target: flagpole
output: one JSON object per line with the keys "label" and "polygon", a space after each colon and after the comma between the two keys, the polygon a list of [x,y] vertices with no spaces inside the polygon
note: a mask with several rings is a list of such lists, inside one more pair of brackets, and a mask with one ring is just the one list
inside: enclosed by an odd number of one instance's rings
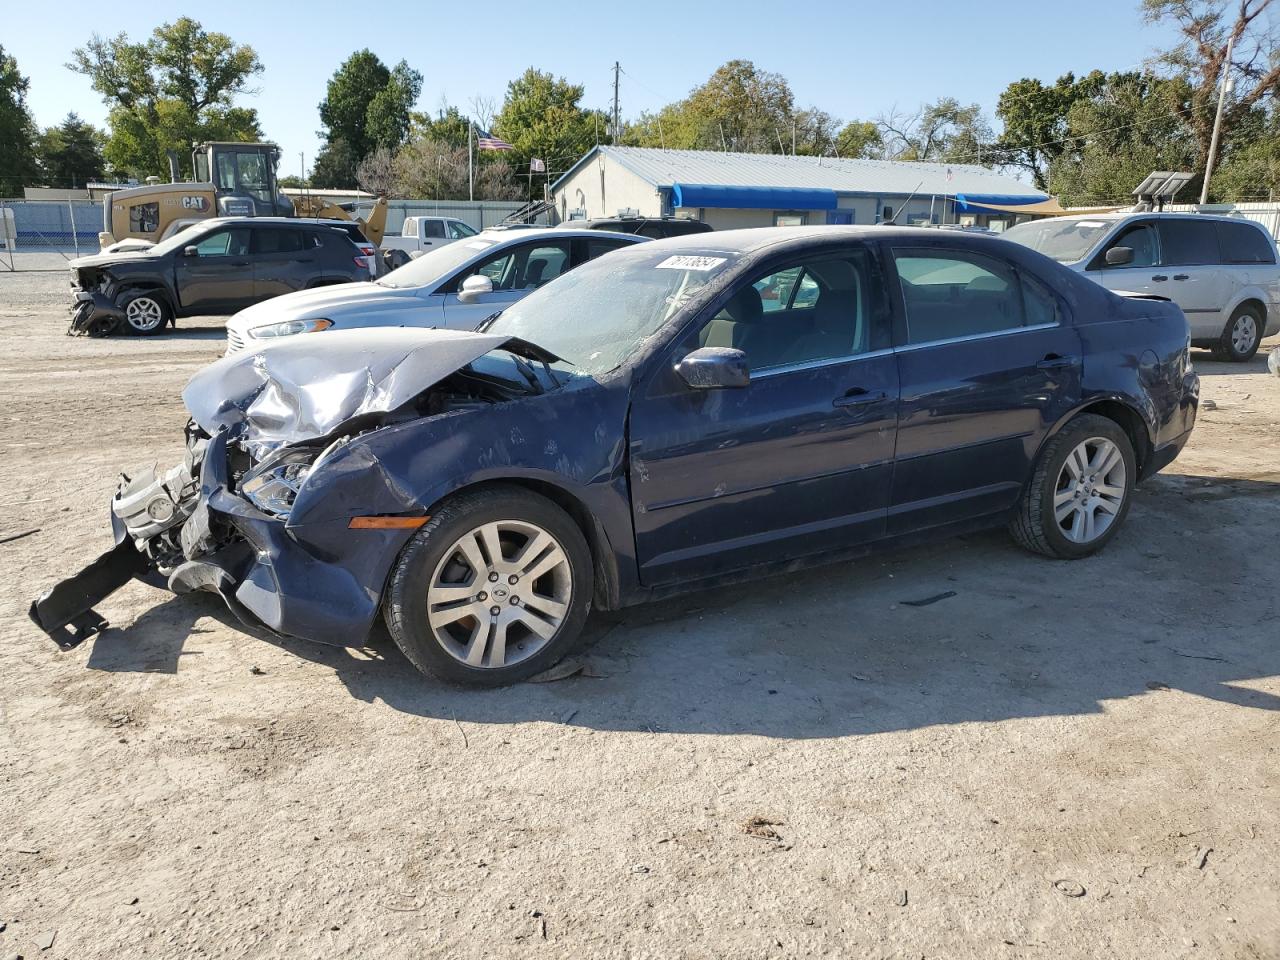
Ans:
{"label": "flagpole", "polygon": [[469,118],[468,149],[469,196],[470,201],[474,202],[474,177],[473,154],[473,142],[474,123]]}

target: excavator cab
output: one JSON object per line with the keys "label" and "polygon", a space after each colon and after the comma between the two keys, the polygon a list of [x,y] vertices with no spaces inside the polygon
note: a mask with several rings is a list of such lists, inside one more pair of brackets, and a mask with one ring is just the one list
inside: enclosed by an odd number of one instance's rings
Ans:
{"label": "excavator cab", "polygon": [[199,145],[193,152],[192,157],[195,180],[200,183],[213,183],[218,216],[294,216],[294,205],[278,191],[276,175],[280,152],[276,145],[264,143],[214,142]]}

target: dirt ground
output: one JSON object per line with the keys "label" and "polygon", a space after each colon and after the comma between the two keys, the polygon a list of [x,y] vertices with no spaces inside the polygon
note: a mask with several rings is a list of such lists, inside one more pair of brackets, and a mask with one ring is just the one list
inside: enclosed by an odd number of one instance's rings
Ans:
{"label": "dirt ground", "polygon": [[[382,634],[362,651],[251,636],[212,598],[180,598],[134,583],[101,607],[115,629],[64,655],[26,621],[33,595],[109,546],[108,503],[120,468],[180,457],[184,380],[221,352],[221,322],[183,322],[174,337],[96,341],[64,337],[64,274],[0,275],[0,541],[0,565],[0,958],[450,957],[1277,958],[1280,953],[1280,388],[1260,357],[1245,367],[1196,358],[1206,403],[1185,456],[1139,492],[1125,530],[1102,556],[1066,565],[1021,553],[1000,531],[597,618],[586,651],[592,676],[486,692],[449,689],[419,677]],[[947,591],[956,595],[921,608],[901,603]]]}

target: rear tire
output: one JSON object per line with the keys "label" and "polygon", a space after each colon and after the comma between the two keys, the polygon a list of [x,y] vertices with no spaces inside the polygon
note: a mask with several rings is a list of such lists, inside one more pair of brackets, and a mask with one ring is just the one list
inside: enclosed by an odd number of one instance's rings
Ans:
{"label": "rear tire", "polygon": [[593,568],[589,546],[575,522],[553,502],[519,487],[493,487],[459,495],[446,501],[405,547],[392,572],[384,603],[384,616],[395,643],[420,672],[454,683],[481,686],[499,686],[514,683],[547,669],[563,657],[578,638],[588,616],[593,589]]}
{"label": "rear tire", "polygon": [[133,335],[148,336],[162,333],[172,319],[172,311],[163,296],[150,290],[124,292],[116,301],[116,305],[125,315],[120,327],[126,332]]}
{"label": "rear tire", "polygon": [[1078,559],[1100,550],[1116,535],[1128,512],[1137,475],[1136,459],[1129,437],[1117,423],[1102,416],[1085,413],[1077,416],[1045,444],[1008,528],[1016,542],[1028,550],[1058,559]]}
{"label": "rear tire", "polygon": [[1234,311],[1214,349],[1215,356],[1223,360],[1240,363],[1249,361],[1256,354],[1263,336],[1264,321],[1256,307],[1242,305]]}

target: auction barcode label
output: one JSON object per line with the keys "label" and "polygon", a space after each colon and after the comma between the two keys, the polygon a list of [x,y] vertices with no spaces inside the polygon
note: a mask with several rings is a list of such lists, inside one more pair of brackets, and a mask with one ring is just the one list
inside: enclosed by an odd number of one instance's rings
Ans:
{"label": "auction barcode label", "polygon": [[727,262],[727,258],[707,256],[681,255],[674,255],[656,265],[656,269],[670,269],[704,271],[712,270]]}

